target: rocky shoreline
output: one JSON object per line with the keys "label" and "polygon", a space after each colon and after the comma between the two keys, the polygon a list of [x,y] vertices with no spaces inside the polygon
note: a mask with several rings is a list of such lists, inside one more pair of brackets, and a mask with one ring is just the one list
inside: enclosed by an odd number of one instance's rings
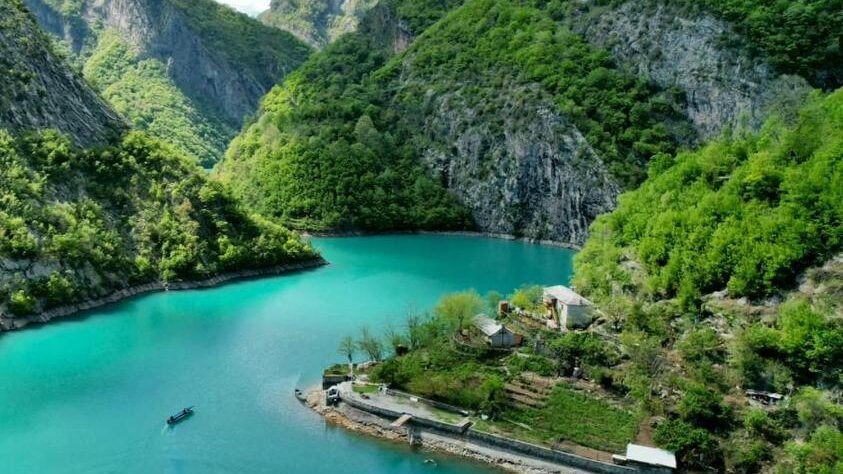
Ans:
{"label": "rocky shoreline", "polygon": [[[489,465],[504,472],[527,474],[590,474],[583,470],[559,465],[515,454],[487,446],[482,446],[452,437],[427,431],[421,431],[417,429],[415,433],[416,445],[430,451],[458,456]],[[344,403],[330,407],[325,404],[325,392],[317,387],[308,391],[306,405],[322,416],[327,423],[358,433],[392,442],[409,443],[409,433],[406,427],[396,429],[389,425],[392,421],[350,406]]]}
{"label": "rocky shoreline", "polygon": [[103,297],[58,307],[36,314],[24,317],[8,318],[0,317],[0,332],[19,330],[31,324],[43,324],[55,319],[71,316],[81,312],[115,303],[131,297],[159,291],[201,289],[214,287],[230,281],[282,274],[319,267],[329,263],[320,257],[312,259],[291,263],[262,268],[223,273],[207,279],[166,282],[160,281],[151,282],[122,289]]}
{"label": "rocky shoreline", "polygon": [[429,231],[419,230],[393,231],[379,232],[350,230],[348,231],[332,231],[310,232],[301,232],[302,237],[350,237],[373,236],[402,235],[433,235],[456,236],[483,237],[514,241],[519,241],[529,243],[556,247],[580,251],[581,246],[567,242],[544,239],[537,239],[525,237],[520,237],[509,234],[474,231]]}

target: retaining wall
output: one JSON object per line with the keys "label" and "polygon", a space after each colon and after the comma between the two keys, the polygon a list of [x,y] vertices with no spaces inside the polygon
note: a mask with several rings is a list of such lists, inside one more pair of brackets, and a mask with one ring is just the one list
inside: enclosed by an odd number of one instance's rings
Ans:
{"label": "retaining wall", "polygon": [[[466,430],[460,426],[414,416],[408,423],[449,435],[459,439],[493,447],[519,455],[523,455],[564,465],[582,469],[602,474],[662,474],[666,470],[631,467],[607,463],[509,438],[500,436],[470,428]],[[353,407],[385,418],[396,419],[400,417],[405,413],[395,411],[370,404],[353,397],[346,397],[341,400]]]}
{"label": "retaining wall", "polygon": [[467,439],[477,443],[491,446],[517,454],[524,455],[602,474],[626,474],[651,472],[635,468],[607,463],[579,456],[574,454],[556,450],[484,432],[471,428],[463,435]]}
{"label": "retaining wall", "polygon": [[418,397],[418,396],[392,389],[387,389],[386,392],[389,395],[398,396],[406,398],[415,398],[425,404],[444,410],[460,414],[464,416],[469,416],[470,412],[455,406],[429,399]]}

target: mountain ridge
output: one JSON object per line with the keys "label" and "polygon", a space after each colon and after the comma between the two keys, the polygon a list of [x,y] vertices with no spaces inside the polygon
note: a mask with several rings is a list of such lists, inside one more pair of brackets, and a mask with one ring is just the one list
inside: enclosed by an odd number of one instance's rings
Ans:
{"label": "mountain ridge", "polygon": [[[101,90],[136,127],[149,130],[155,136],[170,141],[182,151],[196,155],[204,164],[210,165],[217,160],[246,117],[253,113],[261,96],[309,55],[310,49],[288,33],[264,26],[255,20],[211,0],[188,2],[181,0],[156,0],[148,3],[135,0],[87,0],[76,2],[53,0],[25,0],[44,29],[69,45],[69,53],[85,66],[92,56],[112,55],[110,68],[122,67],[122,74],[115,75],[109,68],[81,67],[87,79],[99,86]],[[144,97],[136,93],[140,88],[153,86],[146,82],[157,84],[158,93]],[[121,54],[113,46],[115,40],[121,43]]]}

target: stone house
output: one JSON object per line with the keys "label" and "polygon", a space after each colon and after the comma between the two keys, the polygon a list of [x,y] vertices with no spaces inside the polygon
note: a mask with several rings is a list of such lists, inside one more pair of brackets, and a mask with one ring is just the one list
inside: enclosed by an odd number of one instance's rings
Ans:
{"label": "stone house", "polygon": [[571,329],[583,329],[588,327],[592,323],[593,317],[592,312],[593,310],[591,302],[564,285],[557,285],[544,288],[544,303],[549,327],[558,327],[563,331]]}
{"label": "stone house", "polygon": [[473,325],[491,347],[498,348],[511,348],[517,346],[520,342],[521,336],[515,333],[502,324],[484,314],[479,314],[472,319]]}

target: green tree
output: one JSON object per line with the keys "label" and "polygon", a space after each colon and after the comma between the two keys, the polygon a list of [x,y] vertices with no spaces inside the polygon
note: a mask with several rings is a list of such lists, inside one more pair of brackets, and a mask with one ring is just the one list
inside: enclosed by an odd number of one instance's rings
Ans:
{"label": "green tree", "polygon": [[366,325],[360,329],[360,335],[356,343],[358,349],[367,354],[371,361],[380,362],[383,357],[383,344],[377,337],[373,335],[368,327]]}
{"label": "green tree", "polygon": [[354,340],[351,336],[346,336],[340,340],[338,347],[338,353],[346,357],[348,361],[349,368],[350,372],[353,365],[353,356],[357,351],[358,347]]}
{"label": "green tree", "polygon": [[458,332],[464,328],[466,322],[481,312],[485,306],[483,298],[474,290],[470,290],[464,292],[452,293],[442,297],[433,310],[435,315],[448,323],[451,327],[453,331]]}

